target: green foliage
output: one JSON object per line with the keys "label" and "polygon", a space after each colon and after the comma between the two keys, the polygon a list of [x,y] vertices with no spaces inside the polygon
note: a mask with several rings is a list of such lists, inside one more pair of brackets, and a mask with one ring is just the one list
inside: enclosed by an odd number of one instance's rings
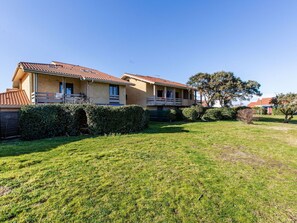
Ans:
{"label": "green foliage", "polygon": [[170,122],[175,121],[176,121],[177,117],[177,110],[175,109],[170,109],[168,112],[168,117]]}
{"label": "green foliage", "polygon": [[279,108],[273,108],[272,110],[272,114],[275,115],[283,115],[283,114]]}
{"label": "green foliage", "polygon": [[29,140],[45,138],[57,136],[70,135],[78,135],[81,133],[101,134],[118,133],[127,133],[139,131],[147,127],[149,118],[147,113],[141,106],[126,106],[120,107],[88,105],[60,105],[34,105],[26,106],[21,109],[20,122],[20,127],[22,139]]}
{"label": "green foliage", "polygon": [[185,120],[187,121],[191,121],[193,122],[198,120],[198,114],[196,110],[194,109],[196,108],[191,107],[189,108],[185,108],[182,110],[182,114],[183,114]]}
{"label": "green foliage", "polygon": [[272,99],[272,103],[278,108],[280,112],[282,112],[285,116],[284,122],[287,123],[293,118],[293,116],[297,111],[297,93],[288,93],[286,94],[279,94],[274,98]]}
{"label": "green foliage", "polygon": [[205,113],[202,118],[203,120],[208,121],[228,120],[235,120],[236,118],[236,111],[232,108],[226,108],[222,107],[224,108],[213,108],[207,109]]}
{"label": "green foliage", "polygon": [[196,104],[198,105],[192,106],[196,111],[198,115],[198,119],[201,119],[204,114],[206,110],[206,108],[205,108],[200,104]]}
{"label": "green foliage", "polygon": [[60,105],[32,105],[26,106],[21,108],[20,115],[20,127],[21,137],[26,140],[30,140],[64,135],[67,131],[68,127],[67,127],[71,120],[69,113],[65,111],[64,107]]}
{"label": "green foliage", "polygon": [[222,72],[216,72],[212,74],[203,73],[199,73],[190,77],[188,84],[193,87],[197,88],[201,96],[202,96],[208,107],[212,107],[217,99],[222,107],[229,107],[232,103],[232,101],[237,100],[244,100],[249,99],[252,95],[257,95],[259,96],[263,94],[259,91],[260,85],[258,82],[250,80],[246,81],[241,80],[240,78],[236,76],[231,72],[220,71]]}

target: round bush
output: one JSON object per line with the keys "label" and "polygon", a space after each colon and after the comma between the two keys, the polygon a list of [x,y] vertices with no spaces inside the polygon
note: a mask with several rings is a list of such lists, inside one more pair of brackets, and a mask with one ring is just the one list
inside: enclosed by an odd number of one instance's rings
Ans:
{"label": "round bush", "polygon": [[190,121],[197,121],[198,119],[198,114],[196,110],[192,107],[190,108],[185,108],[182,110],[182,114],[183,114],[185,120]]}

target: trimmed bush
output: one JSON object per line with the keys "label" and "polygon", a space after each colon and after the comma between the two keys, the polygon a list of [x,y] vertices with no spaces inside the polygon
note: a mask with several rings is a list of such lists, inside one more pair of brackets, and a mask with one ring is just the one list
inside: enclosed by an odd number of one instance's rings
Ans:
{"label": "trimmed bush", "polygon": [[26,106],[21,108],[20,115],[20,127],[21,137],[26,140],[30,140],[64,135],[67,131],[69,123],[71,122],[71,118],[69,113],[65,110],[63,106],[59,105],[32,105]]}
{"label": "trimmed bush", "polygon": [[182,110],[182,114],[183,114],[185,120],[190,121],[197,121],[198,119],[198,114],[196,110],[194,109],[196,108],[191,107],[189,108],[185,108]]}
{"label": "trimmed bush", "polygon": [[69,135],[78,135],[81,133],[101,134],[118,133],[125,133],[136,132],[141,130],[148,126],[148,119],[149,121],[148,113],[141,106],[124,106],[120,107],[88,105],[67,105],[58,104],[56,105],[32,105],[26,106],[21,109],[20,120],[20,127],[22,139],[29,140],[58,136]]}
{"label": "trimmed bush", "polygon": [[235,120],[236,118],[236,113],[234,109],[232,108],[210,108],[209,110],[208,108],[202,118],[203,120],[208,121],[228,120]]}

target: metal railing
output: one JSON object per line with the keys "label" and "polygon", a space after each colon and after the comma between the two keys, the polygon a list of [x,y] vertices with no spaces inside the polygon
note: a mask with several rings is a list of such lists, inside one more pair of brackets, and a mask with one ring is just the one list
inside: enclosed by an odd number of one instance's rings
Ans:
{"label": "metal railing", "polygon": [[110,104],[118,104],[120,102],[119,97],[119,95],[111,95],[110,94],[109,99]]}

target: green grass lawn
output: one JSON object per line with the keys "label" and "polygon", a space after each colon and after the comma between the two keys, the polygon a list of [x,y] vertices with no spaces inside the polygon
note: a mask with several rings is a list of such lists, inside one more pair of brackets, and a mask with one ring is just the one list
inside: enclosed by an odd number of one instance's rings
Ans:
{"label": "green grass lawn", "polygon": [[143,133],[138,134],[92,137],[63,137],[27,142],[17,141],[0,143],[0,221],[23,222],[222,222],[297,222],[297,125],[277,123],[282,119],[269,117],[261,119],[253,125],[246,125],[239,122],[179,123],[154,123]]}

